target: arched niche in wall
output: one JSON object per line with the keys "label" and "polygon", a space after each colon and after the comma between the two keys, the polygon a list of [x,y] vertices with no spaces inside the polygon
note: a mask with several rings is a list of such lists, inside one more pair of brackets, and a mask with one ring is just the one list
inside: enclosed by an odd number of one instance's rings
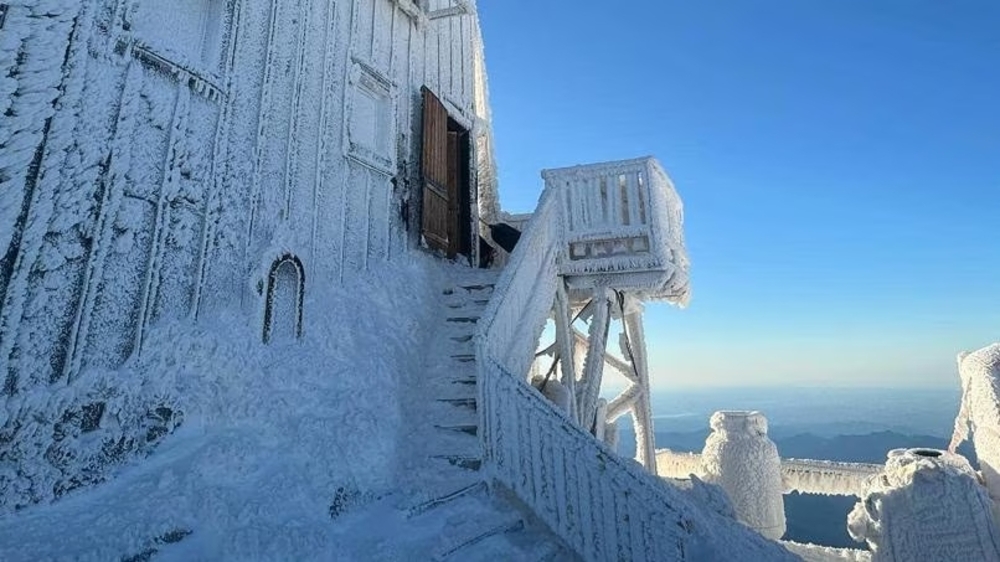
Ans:
{"label": "arched niche in wall", "polygon": [[193,63],[204,69],[214,70],[219,65],[228,11],[228,0],[139,0],[130,18],[137,39],[167,58],[181,64]]}
{"label": "arched niche in wall", "polygon": [[305,280],[304,269],[300,260],[294,255],[286,254],[273,263],[270,269],[267,281],[263,333],[264,343],[293,340],[302,336],[303,303]]}

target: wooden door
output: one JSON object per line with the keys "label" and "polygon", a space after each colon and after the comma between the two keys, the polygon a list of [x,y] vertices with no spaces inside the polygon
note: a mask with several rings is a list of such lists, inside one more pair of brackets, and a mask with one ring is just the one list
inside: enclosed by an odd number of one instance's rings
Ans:
{"label": "wooden door", "polygon": [[446,109],[438,98],[425,86],[422,90],[423,98],[423,123],[422,170],[423,194],[421,232],[428,245],[433,248],[446,252],[453,257],[453,213],[458,201],[453,201],[450,191],[448,114]]}

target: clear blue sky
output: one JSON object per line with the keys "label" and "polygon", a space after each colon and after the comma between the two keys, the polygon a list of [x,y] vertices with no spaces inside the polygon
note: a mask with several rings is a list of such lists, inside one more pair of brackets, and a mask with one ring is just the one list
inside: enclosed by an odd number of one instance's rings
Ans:
{"label": "clear blue sky", "polygon": [[485,37],[503,205],[509,211],[531,211],[541,190],[540,169],[653,154],[664,164],[685,202],[687,246],[692,260],[694,299],[687,311],[653,305],[647,317],[652,370],[656,386],[747,385],[956,386],[955,354],[1000,340],[1000,1],[840,0],[833,2],[785,0],[570,2],[480,1],[479,10]]}

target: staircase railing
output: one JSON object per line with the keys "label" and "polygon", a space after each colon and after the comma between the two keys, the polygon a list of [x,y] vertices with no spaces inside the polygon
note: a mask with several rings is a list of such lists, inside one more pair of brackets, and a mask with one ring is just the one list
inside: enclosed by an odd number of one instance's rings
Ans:
{"label": "staircase railing", "polygon": [[731,519],[717,514],[693,501],[688,493],[644,471],[638,464],[620,457],[582,429],[525,381],[540,334],[551,310],[559,281],[559,253],[563,245],[563,207],[558,186],[545,189],[538,207],[495,288],[494,294],[479,323],[477,338],[478,404],[485,470],[496,483],[512,492],[584,560],[692,560],[725,558],[717,549],[767,560],[796,559],[790,553]]}

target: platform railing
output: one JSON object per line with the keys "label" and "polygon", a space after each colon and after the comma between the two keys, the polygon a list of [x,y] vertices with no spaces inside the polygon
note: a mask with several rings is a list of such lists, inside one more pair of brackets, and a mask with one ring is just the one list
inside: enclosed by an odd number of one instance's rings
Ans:
{"label": "platform railing", "polygon": [[635,461],[623,459],[584,430],[525,381],[536,350],[538,339],[551,310],[560,278],[559,263],[564,244],[565,199],[560,187],[548,186],[542,194],[539,205],[497,283],[491,300],[479,322],[476,342],[478,403],[484,470],[494,483],[510,491],[584,560],[674,561],[712,559],[713,548],[744,552],[755,559],[792,560],[796,558],[778,544],[768,541],[733,519],[715,513],[682,490],[646,472]]}

